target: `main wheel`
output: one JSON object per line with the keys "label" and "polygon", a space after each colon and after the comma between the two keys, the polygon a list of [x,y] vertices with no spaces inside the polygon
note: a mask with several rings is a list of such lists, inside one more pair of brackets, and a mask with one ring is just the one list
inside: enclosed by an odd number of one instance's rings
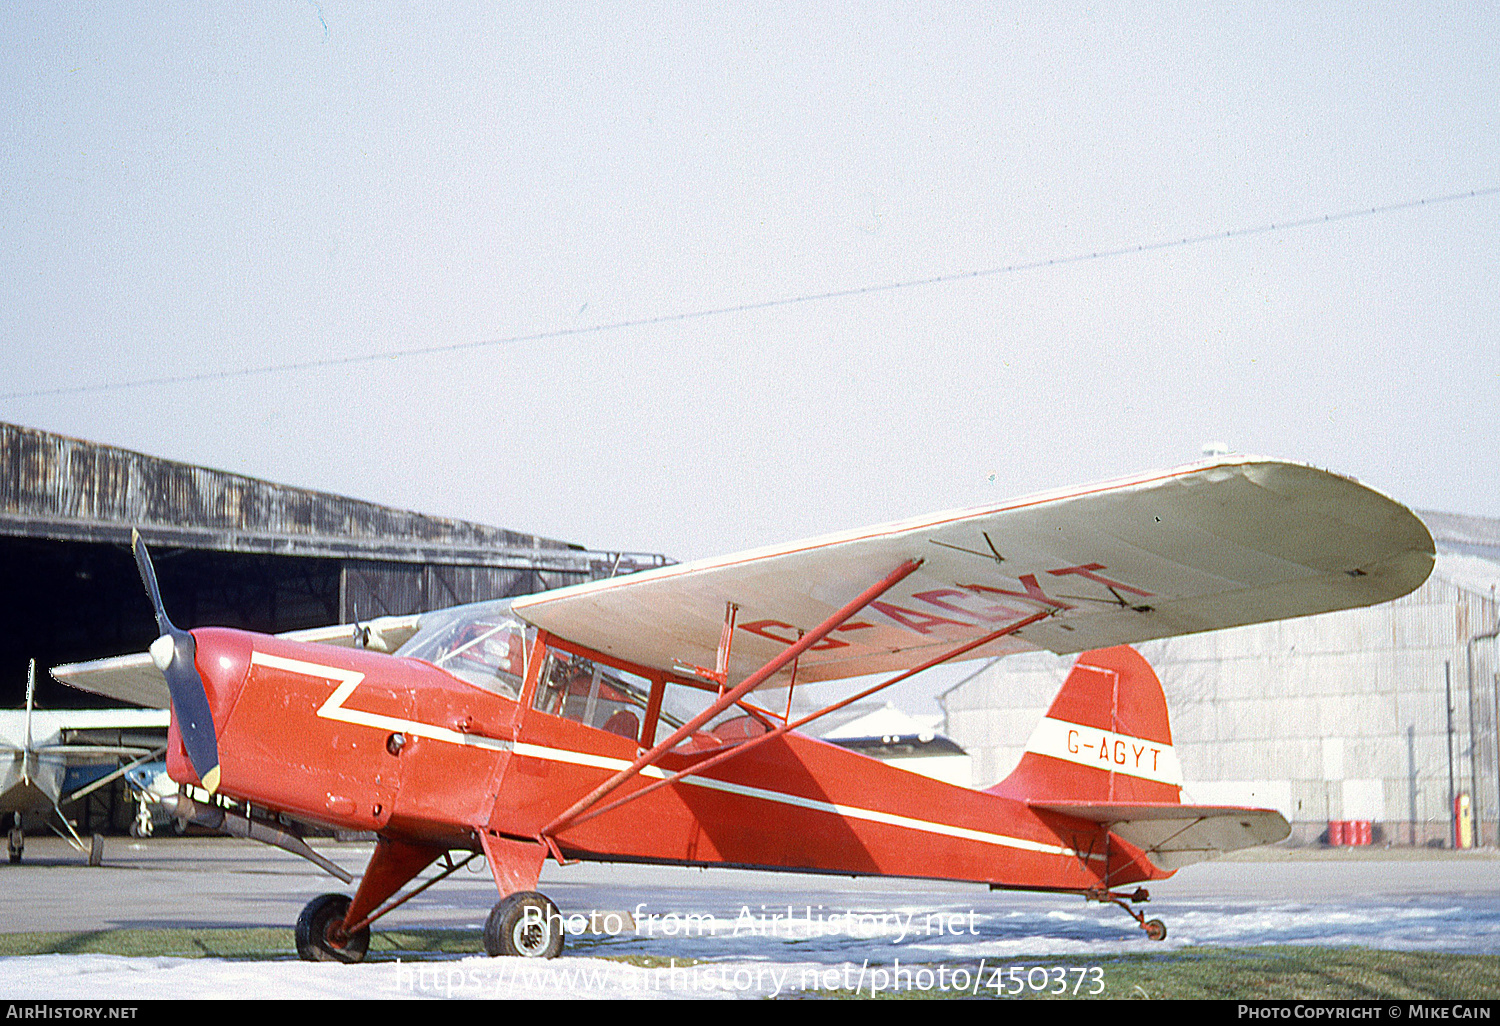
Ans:
{"label": "main wheel", "polygon": [[308,961],[333,961],[352,964],[362,961],[367,951],[370,937],[369,927],[365,927],[351,935],[339,938],[336,932],[345,918],[352,900],[343,894],[325,894],[314,899],[306,905],[299,916],[295,929],[296,946],[300,959]]}
{"label": "main wheel", "polygon": [[485,925],[484,940],[487,953],[493,957],[502,955],[541,958],[554,958],[561,952],[564,938],[562,918],[555,904],[542,894],[535,892],[519,892],[503,899],[495,905]]}
{"label": "main wheel", "polygon": [[1148,938],[1154,941],[1160,941],[1164,940],[1167,934],[1167,928],[1163,921],[1158,919],[1153,919],[1144,924],[1144,928]]}

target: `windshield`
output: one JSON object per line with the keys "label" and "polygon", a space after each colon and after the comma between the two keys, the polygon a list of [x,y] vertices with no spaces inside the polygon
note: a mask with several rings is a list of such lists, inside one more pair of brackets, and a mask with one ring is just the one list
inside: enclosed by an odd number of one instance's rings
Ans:
{"label": "windshield", "polygon": [[417,632],[397,651],[396,655],[424,660],[468,682],[511,698],[518,698],[526,672],[526,658],[536,630],[510,613],[511,599],[460,606],[423,614]]}

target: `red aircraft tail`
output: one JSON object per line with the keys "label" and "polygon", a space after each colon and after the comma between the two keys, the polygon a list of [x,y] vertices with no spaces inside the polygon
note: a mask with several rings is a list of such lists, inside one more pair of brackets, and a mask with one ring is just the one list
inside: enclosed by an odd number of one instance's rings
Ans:
{"label": "red aircraft tail", "polygon": [[1174,803],[1180,801],[1181,775],[1173,748],[1165,698],[1158,677],[1144,658],[1128,645],[1082,653],[1042,721],[1038,724],[1015,771],[988,792],[1036,804],[1046,802]]}
{"label": "red aircraft tail", "polygon": [[1277,810],[1181,804],[1181,773],[1173,747],[1163,689],[1151,666],[1129,646],[1082,653],[1044,718],[1033,733],[1016,771],[988,792],[1023,802],[1034,809],[1099,823],[1135,847],[1159,869],[1168,872],[1219,853],[1280,841],[1290,834],[1289,822]]}

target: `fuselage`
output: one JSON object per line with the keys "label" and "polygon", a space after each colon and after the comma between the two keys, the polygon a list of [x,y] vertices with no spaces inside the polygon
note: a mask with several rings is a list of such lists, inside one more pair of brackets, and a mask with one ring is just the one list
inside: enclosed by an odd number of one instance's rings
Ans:
{"label": "fuselage", "polygon": [[[425,658],[309,644],[236,630],[208,628],[192,631],[220,746],[222,794],[289,816],[414,844],[479,850],[481,834],[534,841],[565,810],[685,722],[684,701],[704,707],[716,696],[713,685],[608,657],[494,616],[464,636],[455,627],[443,644],[421,648]],[[1091,891],[1168,875],[1099,824],[1032,809],[1024,801],[945,784],[792,731],[623,805],[560,827],[550,839],[556,854],[586,860],[659,862],[977,881],[1004,888]],[[783,719],[747,701],[682,741],[609,797],[610,803],[777,728]],[[196,782],[173,724],[167,769],[178,782]]]}

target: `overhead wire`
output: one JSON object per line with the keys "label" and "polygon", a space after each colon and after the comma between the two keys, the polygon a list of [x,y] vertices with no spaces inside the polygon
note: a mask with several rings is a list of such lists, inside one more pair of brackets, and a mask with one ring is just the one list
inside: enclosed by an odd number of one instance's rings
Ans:
{"label": "overhead wire", "polygon": [[0,393],[0,400],[83,394],[153,386],[172,385],[345,366],[567,338],[689,321],[973,280],[1092,261],[1222,241],[1339,222],[1500,194],[1498,186],[1251,226],[1021,262],[981,269],[686,311],[479,340],[237,368],[5,393]]}

